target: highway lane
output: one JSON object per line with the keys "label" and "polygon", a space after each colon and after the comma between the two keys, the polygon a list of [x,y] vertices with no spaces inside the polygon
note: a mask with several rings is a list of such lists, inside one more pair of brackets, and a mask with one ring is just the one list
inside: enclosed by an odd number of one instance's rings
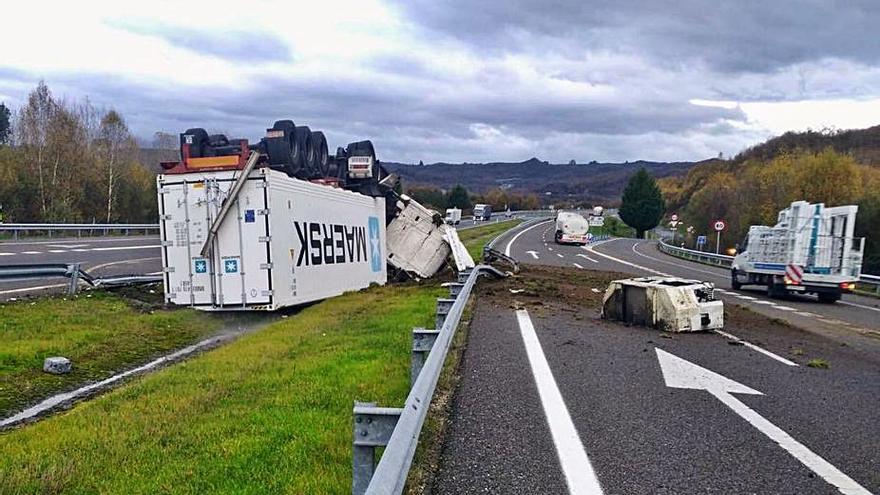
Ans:
{"label": "highway lane", "polygon": [[719,297],[726,302],[745,306],[756,312],[794,324],[849,344],[873,344],[880,335],[880,299],[846,293],[841,301],[834,304],[819,303],[814,296],[793,295],[780,300],[768,297],[764,288],[749,285],[737,291],[731,289],[729,270],[671,257],[657,250],[656,242],[631,239],[615,239],[586,247],[567,245],[558,245],[553,242],[552,222],[548,222],[521,235],[510,247],[510,254],[521,262],[589,269],[608,270],[639,275],[654,275],[661,274],[709,281],[716,285]]}
{"label": "highway lane", "polygon": [[[80,263],[83,269],[96,276],[154,273],[161,271],[161,256],[158,236],[126,236],[124,237],[83,237],[29,240],[13,242],[0,242],[0,264],[7,265],[37,264],[44,263]],[[0,281],[0,300],[7,300],[28,294],[64,292],[66,286],[66,280],[62,278]]]}
{"label": "highway lane", "polygon": [[[876,406],[880,380],[880,341],[838,328],[835,337],[854,335],[866,341],[849,346],[813,330],[806,331],[774,315],[790,312],[771,308],[775,319],[742,308],[753,302],[724,293],[727,332],[763,347],[745,345],[714,333],[663,335],[657,331],[600,320],[597,312],[607,280],[614,276],[579,268],[647,274],[635,265],[672,274],[676,267],[651,268],[639,254],[635,241],[618,240],[599,245],[591,252],[575,246],[553,245],[550,222],[504,238],[499,244],[519,260],[537,267],[505,282],[487,282],[479,296],[465,354],[435,491],[439,493],[566,493],[592,493],[777,493],[782,494],[867,493],[880,491],[880,413]],[[586,491],[571,484],[573,471],[594,473],[602,491]],[[830,369],[815,369],[804,364],[818,356],[830,363]],[[535,338],[530,340],[521,323],[523,311],[532,325]],[[557,454],[555,460],[545,457],[549,448]],[[568,423],[576,434],[564,436]],[[628,249],[634,258],[617,257]],[[547,366],[540,372],[542,355]],[[552,400],[554,387],[560,400]],[[580,487],[592,482],[580,479]]]}

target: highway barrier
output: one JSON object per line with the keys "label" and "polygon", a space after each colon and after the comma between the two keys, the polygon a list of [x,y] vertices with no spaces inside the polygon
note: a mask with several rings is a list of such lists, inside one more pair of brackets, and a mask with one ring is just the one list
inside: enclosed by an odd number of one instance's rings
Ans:
{"label": "highway barrier", "polygon": [[162,277],[158,275],[122,275],[103,277],[94,277],[80,267],[80,263],[65,264],[51,263],[48,264],[0,265],[0,280],[18,280],[65,277],[69,279],[68,290],[69,295],[76,294],[80,280],[93,287],[110,287],[136,284],[157,283],[162,281]]}
{"label": "highway barrier", "polygon": [[83,232],[87,232],[90,235],[107,235],[117,232],[126,235],[132,232],[143,231],[145,235],[151,232],[159,232],[159,224],[99,224],[95,223],[89,224],[50,224],[28,223],[0,223],[0,234],[7,232],[11,232],[14,239],[18,239],[19,235],[26,233],[32,234],[37,233],[44,233],[50,237],[56,232],[76,232],[78,237],[82,236]]}
{"label": "highway barrier", "polygon": [[[723,267],[727,268],[731,267],[734,257],[673,246],[660,239],[658,243],[658,249],[663,252],[672,256],[705,264]],[[859,292],[880,296],[880,276],[862,274],[858,281],[856,290]]]}

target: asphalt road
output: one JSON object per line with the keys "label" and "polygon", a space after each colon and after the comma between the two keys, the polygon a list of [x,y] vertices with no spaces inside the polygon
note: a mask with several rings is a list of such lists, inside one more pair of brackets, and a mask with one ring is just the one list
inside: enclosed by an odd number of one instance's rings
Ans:
{"label": "asphalt road", "polygon": [[[161,271],[161,256],[158,236],[126,236],[124,237],[82,237],[0,242],[0,264],[11,265],[53,263],[80,263],[82,268],[95,276],[156,273]],[[65,278],[50,278],[26,280],[0,280],[0,300],[6,300],[24,295],[63,291],[67,287]]]}
{"label": "asphalt road", "polygon": [[[575,282],[530,282],[535,273],[501,282],[486,282],[476,307],[435,489],[435,493],[766,493],[779,494],[880,493],[880,341],[877,337],[877,300],[847,296],[845,304],[825,305],[805,297],[782,301],[770,300],[758,291],[730,291],[722,271],[665,256],[650,243],[618,239],[585,249],[545,241],[547,223],[516,236],[509,253],[523,262],[562,268],[554,273]],[[726,332],[742,339],[737,342],[717,333],[669,334],[602,320],[597,317],[605,282],[616,275],[602,275],[601,270],[641,275],[663,273],[713,281],[725,291]],[[831,365],[827,370],[805,365],[818,357]]]}

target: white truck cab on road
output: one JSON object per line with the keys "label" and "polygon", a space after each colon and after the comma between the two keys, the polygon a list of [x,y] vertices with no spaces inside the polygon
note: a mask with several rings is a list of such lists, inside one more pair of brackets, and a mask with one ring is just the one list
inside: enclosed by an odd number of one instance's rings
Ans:
{"label": "white truck cab on road", "polygon": [[462,213],[461,209],[457,208],[450,208],[446,210],[446,215],[444,220],[446,224],[451,225],[457,225],[461,222]]}
{"label": "white truck cab on road", "polygon": [[858,207],[854,205],[827,208],[823,203],[812,204],[805,201],[796,201],[780,212],[775,226],[751,226],[746,238],[738,248],[731,269],[731,285],[735,290],[746,284],[766,285],[771,296],[787,293],[816,294],[821,302],[834,302],[840,299],[842,293],[852,291],[860,275],[863,253],[864,238],[854,238],[855,219]]}

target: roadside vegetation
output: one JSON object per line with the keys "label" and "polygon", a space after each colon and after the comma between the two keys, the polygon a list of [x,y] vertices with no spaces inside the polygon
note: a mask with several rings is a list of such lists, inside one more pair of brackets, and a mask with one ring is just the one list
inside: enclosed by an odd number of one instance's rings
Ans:
{"label": "roadside vegetation", "polygon": [[[40,422],[0,433],[0,493],[216,493],[245,492],[290,493],[343,493],[351,491],[351,410],[355,399],[390,406],[400,405],[408,393],[411,327],[433,327],[436,298],[448,294],[437,282],[376,287],[323,301],[222,347],[131,382],[119,388]],[[33,323],[33,332],[70,315],[56,308],[79,303],[91,316],[79,315],[80,325],[91,327],[97,320],[116,330],[139,325],[139,320],[158,316],[203,318],[209,315],[184,311],[148,314],[125,320],[126,304],[114,295],[93,296],[86,301],[49,300],[35,304],[21,303],[22,314],[33,307],[50,316]],[[520,221],[516,220],[478,227],[465,237],[468,247],[479,250],[486,241]],[[454,386],[448,384],[442,397],[448,403]],[[447,364],[456,372],[458,351]],[[455,383],[447,370],[442,383]],[[166,319],[156,323],[160,329],[170,324]],[[456,350],[464,344],[459,336]]]}
{"label": "roadside vegetation", "polygon": [[[96,291],[73,298],[58,297],[0,303],[0,417],[6,417],[30,404],[55,393],[109,377],[121,370],[146,362],[151,358],[190,344],[215,331],[219,326],[219,319],[190,310],[164,310],[133,306],[131,301],[107,292]],[[43,360],[51,355],[71,358],[73,371],[65,375],[53,375],[42,372]]]}
{"label": "roadside vegetation", "polygon": [[474,260],[479,264],[484,246],[495,237],[521,223],[523,219],[512,219],[488,224],[477,227],[461,230],[459,232],[460,239],[467,248]]}

